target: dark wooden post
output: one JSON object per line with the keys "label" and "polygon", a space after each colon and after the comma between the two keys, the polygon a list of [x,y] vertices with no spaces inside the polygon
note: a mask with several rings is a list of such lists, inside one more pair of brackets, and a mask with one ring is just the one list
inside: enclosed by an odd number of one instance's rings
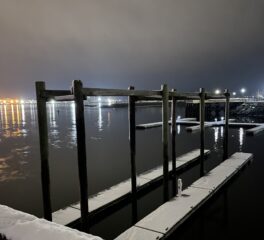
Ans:
{"label": "dark wooden post", "polygon": [[225,109],[225,124],[224,137],[223,156],[223,160],[226,160],[228,157],[228,144],[229,128],[229,108],[230,98],[230,94],[228,90],[229,89],[226,89],[224,95],[225,93],[226,98]]}
{"label": "dark wooden post", "polygon": [[[173,179],[172,183],[173,189],[173,196],[176,196],[177,192],[177,183],[176,166],[176,97],[172,96],[171,111],[171,125],[172,149],[172,165]],[[175,91],[175,89],[172,89],[172,93],[176,92]]]}
{"label": "dark wooden post", "polygon": [[163,191],[164,197],[164,202],[168,201],[169,197],[169,187],[168,189],[169,184],[169,180],[168,161],[168,96],[168,89],[166,84],[161,86],[162,94],[162,123],[163,121],[162,128],[162,133],[163,153],[163,183],[164,187]]}
{"label": "dark wooden post", "polygon": [[37,106],[38,114],[39,136],[40,149],[41,165],[41,170],[42,192],[43,198],[44,218],[47,220],[52,221],[52,212],[50,194],[50,181],[49,164],[48,139],[48,134],[47,117],[46,104],[46,100],[44,96],[45,86],[45,82],[36,82],[36,90]]}
{"label": "dark wooden post", "polygon": [[201,177],[204,176],[205,172],[204,165],[204,157],[205,139],[205,129],[204,125],[205,119],[205,92],[204,88],[200,88],[200,109],[199,110],[200,114],[200,175]]}
{"label": "dark wooden post", "polygon": [[[136,164],[135,160],[136,150],[136,131],[135,110],[135,97],[133,96],[129,96],[128,99],[128,110],[129,128],[129,132],[130,152],[131,174],[131,181],[132,201],[132,222],[133,224],[137,222],[137,183]],[[131,86],[127,89],[131,90],[134,90],[134,86]]]}
{"label": "dark wooden post", "polygon": [[75,111],[76,119],[77,141],[78,163],[79,178],[80,188],[80,195],[81,217],[81,226],[83,231],[88,231],[89,227],[89,221],[88,216],[89,218],[88,205],[88,187],[87,174],[86,151],[86,143],[85,132],[84,109],[84,102],[83,104],[84,97],[82,91],[82,82],[79,80],[73,80],[73,92],[75,99]]}

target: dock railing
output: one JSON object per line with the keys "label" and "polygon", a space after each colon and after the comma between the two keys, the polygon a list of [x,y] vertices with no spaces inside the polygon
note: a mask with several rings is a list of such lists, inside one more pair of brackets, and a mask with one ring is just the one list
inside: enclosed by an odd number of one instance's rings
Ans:
{"label": "dock railing", "polygon": [[84,88],[81,80],[74,80],[70,90],[47,90],[45,86],[45,82],[36,82],[36,90],[38,117],[40,149],[41,167],[41,174],[43,201],[44,218],[52,222],[52,210],[50,194],[49,152],[48,139],[48,129],[46,104],[49,100],[64,101],[75,101],[76,128],[77,134],[77,154],[80,192],[81,226],[83,231],[89,231],[90,224],[89,219],[88,194],[87,162],[85,128],[84,101],[88,96],[128,96],[128,115],[131,171],[131,193],[133,218],[133,222],[137,222],[137,184],[136,161],[136,102],[141,100],[148,101],[158,100],[162,102],[162,134],[163,156],[163,194],[164,202],[169,201],[169,150],[168,146],[169,140],[169,103],[171,100],[171,121],[172,165],[173,195],[177,195],[176,156],[176,109],[177,101],[181,100],[198,100],[200,104],[199,110],[200,132],[200,174],[202,177],[205,173],[204,163],[205,153],[204,155],[205,147],[205,104],[206,100],[212,99],[221,101],[225,100],[225,123],[223,151],[223,160],[227,159],[228,155],[228,138],[229,116],[229,103],[230,95],[227,89],[224,94],[215,94],[207,92],[202,87],[199,92],[178,92],[173,89],[169,92],[167,84],[162,85],[160,90],[137,90],[132,86],[127,89]]}

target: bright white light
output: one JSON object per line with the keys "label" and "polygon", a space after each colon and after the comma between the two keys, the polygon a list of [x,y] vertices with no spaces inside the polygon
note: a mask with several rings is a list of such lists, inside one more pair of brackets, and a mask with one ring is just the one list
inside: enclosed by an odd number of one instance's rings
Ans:
{"label": "bright white light", "polygon": [[224,119],[224,117],[221,117],[222,122]]}
{"label": "bright white light", "polygon": [[22,99],[20,101],[21,104],[24,104],[25,101]]}
{"label": "bright white light", "polygon": [[53,104],[55,103],[55,100],[50,100],[49,102]]}
{"label": "bright white light", "polygon": [[247,89],[243,88],[240,90],[243,95],[246,91],[246,90]]}
{"label": "bright white light", "polygon": [[235,96],[236,96],[236,92],[233,92],[232,95]]}
{"label": "bright white light", "polygon": [[107,102],[108,100],[108,105],[111,106],[112,104],[112,99],[108,98]]}
{"label": "bright white light", "polygon": [[98,102],[101,102],[102,98],[101,100],[101,97],[98,97]]}
{"label": "bright white light", "polygon": [[181,119],[181,116],[177,116],[177,119]]}
{"label": "bright white light", "polygon": [[216,121],[214,122],[217,122],[217,118],[213,119]]}
{"label": "bright white light", "polygon": [[220,94],[221,93],[220,89],[216,89],[215,92],[215,94]]}

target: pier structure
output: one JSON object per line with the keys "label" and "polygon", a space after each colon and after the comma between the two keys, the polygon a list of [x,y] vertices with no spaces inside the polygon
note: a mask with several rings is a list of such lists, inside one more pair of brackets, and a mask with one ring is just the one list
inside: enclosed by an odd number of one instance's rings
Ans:
{"label": "pier structure", "polygon": [[[36,82],[37,103],[39,127],[42,187],[44,214],[44,218],[51,221],[54,220],[61,224],[68,225],[73,222],[80,220],[82,231],[89,231],[93,213],[106,208],[117,203],[126,196],[130,197],[132,201],[133,219],[133,223],[137,223],[137,197],[143,186],[150,185],[157,180],[161,180],[163,185],[163,194],[164,204],[169,203],[169,179],[173,179],[174,196],[176,197],[176,191],[177,171],[183,166],[187,166],[191,162],[199,160],[200,170],[200,178],[207,177],[204,165],[204,160],[209,151],[205,149],[205,139],[204,135],[205,129],[205,102],[211,99],[215,101],[220,100],[225,102],[225,113],[224,130],[225,128],[223,151],[223,161],[229,157],[228,151],[229,101],[230,95],[227,89],[223,95],[218,95],[208,92],[203,89],[197,92],[189,93],[178,92],[174,89],[170,91],[166,85],[162,85],[161,90],[135,90],[132,86],[127,89],[115,89],[85,88],[80,80],[74,80],[70,90],[47,90],[44,82]],[[89,161],[89,157],[87,158],[86,150],[84,117],[84,106],[83,101],[89,96],[128,96],[128,118],[130,150],[131,178],[117,186],[105,191],[93,198],[88,198],[87,160]],[[50,99],[58,101],[75,101],[75,107],[77,138],[77,145],[80,193],[80,202],[53,213],[50,198],[49,156],[48,145],[48,134],[46,104]],[[136,121],[135,102],[142,101],[162,101],[162,132],[163,162],[162,166],[149,173],[144,173],[138,176],[136,170]],[[185,156],[185,162],[175,157],[177,145],[175,137],[176,113],[177,101],[186,101],[188,100],[199,101],[200,150]],[[171,139],[169,139],[169,108],[171,109]],[[168,144],[170,140],[173,144],[170,162]],[[169,100],[172,104],[169,107]]]}

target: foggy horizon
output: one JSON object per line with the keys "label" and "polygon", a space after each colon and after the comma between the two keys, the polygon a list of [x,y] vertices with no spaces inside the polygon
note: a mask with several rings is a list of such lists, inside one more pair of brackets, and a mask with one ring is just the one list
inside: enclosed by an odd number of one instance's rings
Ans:
{"label": "foggy horizon", "polygon": [[175,88],[180,91],[194,91],[203,86],[207,90],[228,88],[232,91],[237,91],[244,86],[250,94],[264,89],[264,48],[263,44],[264,38],[263,24],[264,20],[264,2],[260,0],[249,1],[245,0],[226,0],[220,1],[214,0],[146,1],[134,0],[88,1],[52,0],[42,1],[26,0],[22,1],[8,0],[1,0],[0,19],[1,42],[0,47],[1,60],[0,65],[1,79],[0,98],[7,97],[31,98],[35,97],[35,81],[45,81],[48,89],[69,89],[73,79],[81,79],[86,87],[121,88],[126,88],[130,85],[134,85],[136,89],[159,89],[161,84],[167,83],[170,88]]}

